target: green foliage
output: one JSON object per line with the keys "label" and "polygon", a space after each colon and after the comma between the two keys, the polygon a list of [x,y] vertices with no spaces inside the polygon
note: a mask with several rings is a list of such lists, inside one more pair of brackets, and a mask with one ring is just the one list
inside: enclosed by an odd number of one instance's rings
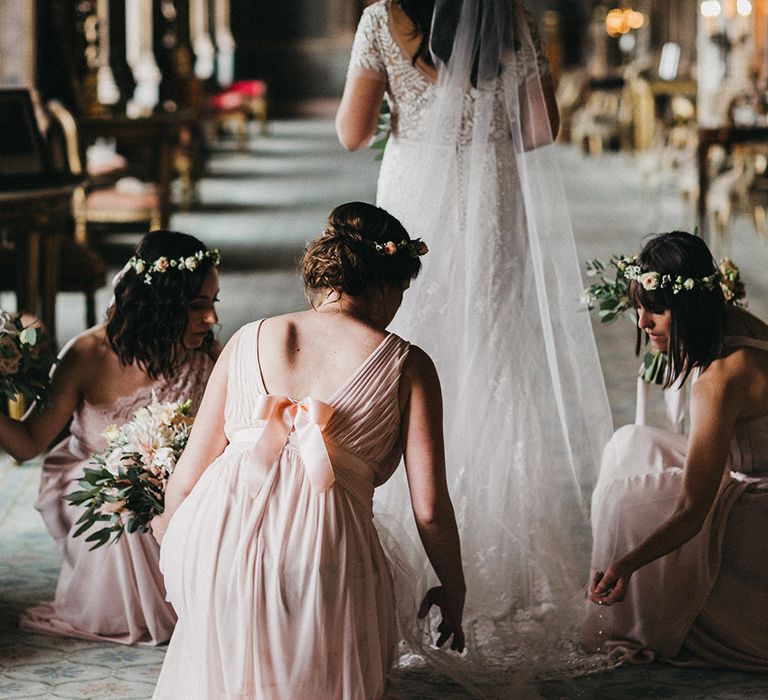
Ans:
{"label": "green foliage", "polygon": [[374,136],[369,146],[372,150],[377,151],[376,160],[382,160],[385,148],[391,133],[391,115],[388,101],[384,99],[381,104],[377,126]]}
{"label": "green foliage", "polygon": [[586,262],[587,276],[596,278],[596,281],[585,289],[584,296],[590,310],[597,310],[597,314],[602,323],[611,323],[633,307],[628,293],[629,285],[628,281],[623,275],[618,266],[622,258],[618,256],[612,256],[608,264],[615,270],[612,274],[601,260],[597,259]]}

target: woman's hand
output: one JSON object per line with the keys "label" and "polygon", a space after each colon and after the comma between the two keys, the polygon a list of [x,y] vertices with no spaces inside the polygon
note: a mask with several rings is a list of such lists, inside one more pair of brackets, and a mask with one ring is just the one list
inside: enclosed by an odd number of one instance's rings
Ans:
{"label": "woman's hand", "polygon": [[631,575],[634,571],[616,562],[604,572],[596,570],[588,591],[587,597],[590,601],[599,605],[610,605],[624,600]]}
{"label": "woman's hand", "polygon": [[158,545],[161,545],[171,517],[165,513],[163,514],[156,516],[151,520],[150,525],[154,539],[157,541]]}
{"label": "woman's hand", "polygon": [[464,595],[451,595],[444,586],[438,586],[429,589],[421,602],[418,614],[419,619],[426,617],[432,605],[437,605],[441,611],[442,619],[438,627],[439,636],[435,645],[440,647],[452,637],[451,649],[460,653],[464,650],[465,638],[461,623],[463,613]]}

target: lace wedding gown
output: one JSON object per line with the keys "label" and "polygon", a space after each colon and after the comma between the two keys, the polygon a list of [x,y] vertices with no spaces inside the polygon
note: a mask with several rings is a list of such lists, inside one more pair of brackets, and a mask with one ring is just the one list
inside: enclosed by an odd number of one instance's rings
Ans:
{"label": "lace wedding gown", "polygon": [[[748,671],[768,671],[768,549],[765,545],[765,534],[768,530],[768,416],[738,421],[719,492],[700,532],[677,550],[636,571],[631,579],[625,601],[608,607],[587,604],[583,638],[586,648],[608,652],[616,659],[644,664],[659,658],[680,665],[728,667]],[[642,425],[629,425],[618,430],[606,447],[598,483],[593,496],[594,547],[592,569],[603,568],[638,545],[674,512],[682,484],[687,442],[685,435]],[[768,352],[768,342],[733,336],[726,340],[726,347],[751,347]]]}
{"label": "lace wedding gown", "polygon": [[171,601],[179,616],[154,696],[155,700],[176,698],[286,700],[375,700],[383,697],[396,640],[392,578],[373,523],[372,502],[374,488],[386,481],[397,467],[402,453],[398,385],[410,344],[390,333],[326,403],[309,398],[299,401],[267,393],[258,359],[259,322],[244,326],[233,339],[224,416],[228,446],[207,470],[172,518],[161,548],[161,564]]}
{"label": "lace wedding gown", "polygon": [[[105,449],[106,443],[101,434],[111,424],[122,424],[132,419],[135,411],[151,402],[151,388],[143,388],[108,405],[94,405],[82,400],[77,408],[67,437],[48,454],[43,463],[40,490],[36,505],[50,534],[61,550],[63,557],[54,600],[28,609],[21,617],[21,629],[38,633],[130,644],[162,644],[170,638],[177,617],[165,599],[165,589],[158,564],[159,549],[151,534],[126,534],[118,542],[90,551],[92,544],[85,541],[86,535],[74,538],[71,533],[79,527],[75,523],[83,510],[63,500],[63,496],[78,489],[77,480],[82,476],[84,467],[89,466],[92,453]],[[156,383],[154,389],[159,401],[192,400],[194,413],[200,401],[214,362],[203,352],[196,352],[173,379]]]}
{"label": "lace wedding gown", "polygon": [[[355,39],[348,76],[386,82],[392,128],[379,173],[377,204],[399,218],[411,235],[423,238],[430,247],[422,273],[407,293],[393,327],[433,356],[443,385],[448,476],[461,533],[468,588],[467,615],[470,654],[533,674],[580,661],[575,645],[589,558],[586,495],[591,492],[596,461],[611,431],[610,414],[590,322],[580,303],[582,284],[554,145],[530,146],[532,104],[543,105],[540,77],[549,71],[531,22],[520,6],[512,2],[487,3],[496,16],[462,16],[451,61],[439,69],[436,83],[410,60],[394,29],[391,0],[379,0],[364,11]],[[416,535],[401,528],[410,518],[405,482],[400,475],[377,494],[377,522],[391,530],[386,537],[390,554],[421,575],[428,575],[423,556],[409,545]],[[483,66],[482,40],[474,40],[473,27],[508,27],[499,58]],[[449,69],[461,67],[462,46],[480,46],[471,76],[472,58],[464,61],[464,77]],[[445,663],[450,673],[463,664],[461,659]],[[410,640],[424,651],[418,629]],[[474,12],[475,3],[463,3],[463,13]]]}

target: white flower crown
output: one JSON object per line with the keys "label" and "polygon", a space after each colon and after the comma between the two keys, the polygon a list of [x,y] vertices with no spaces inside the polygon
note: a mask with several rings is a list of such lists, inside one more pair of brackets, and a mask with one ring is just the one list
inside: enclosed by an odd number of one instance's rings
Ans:
{"label": "white flower crown", "polygon": [[209,259],[214,266],[218,266],[221,258],[219,248],[207,250],[199,250],[191,256],[170,259],[165,256],[161,256],[151,263],[137,256],[130,258],[126,264],[126,268],[131,267],[140,275],[144,273],[144,284],[152,284],[152,274],[157,272],[164,273],[171,269],[195,271],[203,260]]}
{"label": "white flower crown", "polygon": [[674,276],[653,271],[643,271],[636,263],[637,255],[625,258],[620,258],[615,265],[619,271],[627,280],[636,281],[647,291],[653,291],[659,289],[671,288],[673,294],[677,294],[682,291],[689,291],[697,289],[711,289],[720,283],[720,275],[716,273],[702,278]]}

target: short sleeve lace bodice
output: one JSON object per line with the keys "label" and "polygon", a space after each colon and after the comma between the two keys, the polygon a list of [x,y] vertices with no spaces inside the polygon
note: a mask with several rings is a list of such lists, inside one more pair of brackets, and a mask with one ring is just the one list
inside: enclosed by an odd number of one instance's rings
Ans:
{"label": "short sleeve lace bodice", "polygon": [[[414,65],[392,28],[390,4],[395,0],[379,0],[364,10],[355,37],[347,77],[359,77],[386,82],[388,101],[390,105],[392,133],[402,138],[417,138],[425,121],[424,117],[435,96],[436,84],[431,77]],[[540,76],[549,75],[549,65],[540,43],[538,33],[528,12],[522,12],[530,32],[535,57],[526,54],[526,47],[517,51],[517,64],[538,71]],[[499,99],[499,109],[492,128],[500,134],[506,134],[506,113]],[[477,94],[477,90],[468,86],[465,98],[467,105],[466,114],[472,114],[472,103]],[[497,81],[497,93],[502,94],[501,81]],[[525,79],[524,75],[519,77],[521,81]]]}

